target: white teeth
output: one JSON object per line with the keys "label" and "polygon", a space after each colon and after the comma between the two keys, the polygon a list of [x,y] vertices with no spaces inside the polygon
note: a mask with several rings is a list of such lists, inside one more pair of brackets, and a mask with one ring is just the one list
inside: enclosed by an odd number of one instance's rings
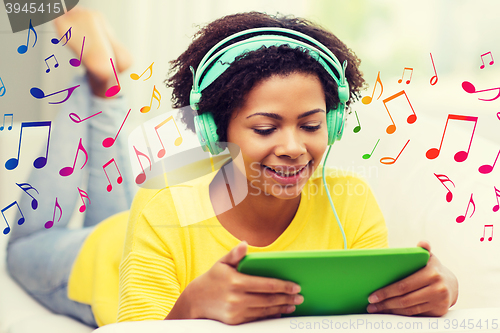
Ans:
{"label": "white teeth", "polygon": [[301,169],[293,171],[287,171],[285,172],[279,171],[270,167],[267,167],[272,170],[279,175],[283,177],[287,177],[296,175],[298,173],[304,169],[305,167],[305,166],[301,168]]}

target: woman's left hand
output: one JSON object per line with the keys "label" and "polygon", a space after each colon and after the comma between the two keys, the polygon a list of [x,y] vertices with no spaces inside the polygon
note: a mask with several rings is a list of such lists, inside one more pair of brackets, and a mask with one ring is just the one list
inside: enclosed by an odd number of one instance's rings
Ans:
{"label": "woman's left hand", "polygon": [[370,313],[386,313],[404,315],[441,316],[447,313],[449,308],[456,303],[458,296],[458,281],[454,274],[444,266],[440,262],[430,250],[430,246],[426,241],[421,241],[416,245],[429,251],[430,257],[426,266],[413,274],[397,282],[376,291],[369,296],[369,304],[366,310]]}

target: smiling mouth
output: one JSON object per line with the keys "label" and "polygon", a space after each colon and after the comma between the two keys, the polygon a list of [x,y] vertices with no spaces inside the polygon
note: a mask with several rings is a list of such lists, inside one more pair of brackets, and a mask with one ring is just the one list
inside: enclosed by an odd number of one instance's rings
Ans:
{"label": "smiling mouth", "polygon": [[311,163],[311,161],[309,161],[306,165],[299,167],[274,167],[263,165],[265,168],[278,175],[282,177],[291,177],[295,176],[301,172],[308,167]]}

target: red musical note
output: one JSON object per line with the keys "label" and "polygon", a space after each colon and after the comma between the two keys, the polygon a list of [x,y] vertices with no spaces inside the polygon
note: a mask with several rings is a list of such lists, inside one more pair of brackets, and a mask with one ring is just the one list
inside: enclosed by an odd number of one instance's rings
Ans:
{"label": "red musical note", "polygon": [[164,145],[158,132],[158,128],[159,128],[168,122],[168,121],[173,120],[173,122],[176,127],[179,134],[179,137],[175,139],[174,145],[179,146],[182,142],[183,140],[180,132],[175,121],[175,118],[174,120],[172,115],[165,120],[156,126],[155,125],[155,130],[161,144],[163,148],[159,150],[157,155],[160,159],[161,158],[165,155],[166,151]]}
{"label": "red musical note", "polygon": [[475,86],[471,83],[467,81],[464,81],[462,84],[462,88],[468,93],[476,93],[489,91],[494,90],[498,90],[498,92],[497,96],[491,99],[484,99],[478,98],[479,100],[486,101],[491,101],[495,100],[500,97],[500,87],[496,88],[487,89],[483,90],[476,90]]}
{"label": "red musical note", "polygon": [[84,147],[82,143],[82,138],[80,138],[79,144],[77,150],[73,166],[71,167],[65,167],[60,170],[60,175],[64,177],[71,175],[74,171],[79,151],[83,151],[83,152],[85,155],[85,159],[86,159],[81,168],[82,169],[86,164],[88,160],[88,154]]}
{"label": "red musical note", "polygon": [[116,138],[109,137],[105,139],[104,139],[102,143],[103,147],[108,148],[112,146],[116,140],[116,139],[120,132],[127,118],[131,111],[131,109],[130,108],[117,133],[115,137]]}
{"label": "red musical note", "polygon": [[150,106],[145,106],[140,109],[141,114],[142,113],[146,113],[150,111],[152,104],[153,98],[155,98],[158,102],[159,103],[157,109],[160,107],[161,95],[155,86],[154,87],[150,104]]}
{"label": "red musical note", "polygon": [[89,204],[91,203],[88,195],[87,192],[86,192],[82,190],[78,187],[77,188],[81,197],[82,202],[83,202],[82,206],[80,206],[79,210],[82,214],[86,209],[86,205],[84,201],[84,198],[87,198]]}
{"label": "red musical note", "polygon": [[70,112],[69,117],[73,122],[78,123],[79,123],[95,116],[103,112],[101,111],[97,113],[88,117],[83,119],[83,120],[75,113],[71,113]]}
{"label": "red musical note", "polygon": [[500,149],[495,160],[493,164],[494,165],[483,165],[480,167],[479,167],[478,171],[483,174],[487,174],[491,172],[492,172],[493,169],[497,161],[500,154]]}
{"label": "red musical note", "polygon": [[448,191],[447,195],[446,196],[446,200],[447,202],[451,202],[453,198],[453,195],[451,191],[444,183],[448,181],[455,187],[454,183],[445,175],[443,174],[439,174],[439,175],[434,173],[434,174],[442,184]]}
{"label": "red musical note", "polygon": [[63,100],[59,102],[49,102],[49,104],[59,104],[63,103],[69,99],[75,89],[79,87],[81,85],[77,85],[77,86],[72,87],[47,95],[40,89],[36,87],[30,88],[30,92],[32,96],[38,99],[42,99],[48,97],[67,91],[68,92],[67,97]]}
{"label": "red musical note", "polygon": [[497,203],[498,204],[493,207],[493,212],[495,212],[499,211],[500,207],[500,201],[499,203],[500,194],[500,190],[498,190],[494,185],[494,187]]}
{"label": "red musical note", "polygon": [[410,77],[406,82],[406,84],[409,84],[411,81],[412,76],[413,72],[413,68],[406,68],[405,66],[402,76],[402,78],[398,80],[398,83],[402,83],[404,75],[406,70],[411,71],[410,73]]}
{"label": "red musical note", "polygon": [[485,67],[483,56],[484,58],[484,56],[489,54],[491,58],[491,62],[490,60],[489,65],[493,65],[494,63],[494,59],[493,61],[492,53],[490,52],[488,52],[481,55],[482,66],[481,64],[480,69],[484,69]]}
{"label": "red musical note", "polygon": [[439,156],[442,145],[446,131],[448,122],[451,118],[453,120],[472,121],[474,122],[474,126],[471,137],[469,145],[467,152],[465,151],[460,151],[455,154],[454,158],[456,162],[462,162],[466,160],[468,156],[470,149],[475,130],[477,123],[478,117],[471,116],[455,115],[449,114],[445,126],[441,142],[439,148],[433,148],[429,149],[426,153],[426,157],[429,159],[434,159]]}
{"label": "red musical note", "polygon": [[150,70],[150,75],[145,79],[142,80],[145,81],[149,79],[152,76],[153,72],[152,68],[154,63],[154,62],[139,76],[135,73],[133,73],[130,75],[131,79],[136,80],[137,80],[141,77],[146,73],[146,71]]}
{"label": "red musical note", "polygon": [[381,91],[379,97],[378,95],[377,100],[380,98],[383,92],[383,86],[382,82],[380,78],[380,72],[379,70],[377,77],[371,97],[370,96],[366,96],[361,99],[362,103],[366,105],[370,104],[372,102],[375,91],[375,89],[377,85],[377,83],[379,83],[381,87]]}
{"label": "red musical note", "polygon": [[12,158],[8,160],[5,164],[5,168],[8,170],[12,170],[18,167],[21,148],[21,144],[23,131],[23,128],[28,127],[26,128],[35,127],[40,127],[47,126],[48,128],[47,147],[45,156],[38,157],[33,164],[35,168],[39,169],[45,166],[47,162],[49,145],[50,141],[51,121],[43,121],[41,122],[23,122],[21,125],[19,144],[17,158]]}
{"label": "red musical note", "polygon": [[475,204],[473,200],[473,194],[471,194],[471,197],[467,206],[467,207],[466,211],[464,215],[461,215],[456,218],[456,222],[458,223],[462,223],[465,219],[470,205],[471,203],[473,206],[473,210],[469,218],[471,218],[475,211]]}
{"label": "red musical note", "polygon": [[29,192],[28,194],[28,190],[33,189],[38,195],[39,193],[34,187],[27,183],[20,183],[22,184],[16,183],[24,192],[32,198],[32,200],[31,205],[33,210],[36,210],[38,206],[38,202]]}
{"label": "red musical note", "polygon": [[380,159],[380,162],[383,164],[389,165],[390,164],[394,164],[397,160],[410,141],[409,139],[406,144],[404,146],[400,152],[397,156],[396,158],[388,157],[384,157]]}
{"label": "red musical note", "polygon": [[140,159],[139,155],[146,157],[149,163],[149,168],[151,172],[151,161],[148,155],[145,154],[136,149],[136,148],[137,147],[133,146],[134,149],[138,160],[142,170],[142,172],[136,177],[135,182],[139,185],[143,183],[146,179],[145,171],[140,160]]}
{"label": "red musical note", "polygon": [[481,242],[483,242],[485,238],[485,232],[486,228],[492,227],[491,228],[491,235],[488,239],[488,241],[492,241],[493,235],[493,225],[484,225],[483,234],[483,235],[480,239]]}
{"label": "red musical note", "polygon": [[84,35],[82,45],[80,58],[79,59],[75,58],[70,59],[69,62],[73,67],[79,67],[81,64],[83,53],[84,45],[85,41],[85,37]]}
{"label": "red musical note", "polygon": [[103,165],[103,169],[106,176],[108,180],[109,184],[108,186],[107,184],[107,190],[109,193],[112,189],[112,185],[106,170],[106,167],[110,165],[113,162],[118,172],[119,176],[117,179],[117,183],[120,184],[122,183],[123,179],[118,167],[113,157],[112,159],[105,164]]}
{"label": "red musical note", "polygon": [[121,89],[121,88],[117,75],[112,58],[110,58],[111,63],[113,68],[114,73],[117,83],[117,85],[115,85],[109,88],[108,89],[105,93],[106,98],[107,97],[111,97],[116,95]]}
{"label": "red musical note", "polygon": [[32,30],[35,36],[35,42],[34,42],[32,47],[34,47],[37,41],[37,34],[31,22],[31,19],[30,19],[28,32],[27,41],[26,45],[22,45],[18,47],[17,51],[19,54],[23,54],[27,52],[29,43],[30,33]]}
{"label": "red musical note", "polygon": [[4,212],[13,206],[16,205],[21,215],[21,218],[17,221],[18,225],[22,225],[25,221],[24,215],[23,215],[21,210],[16,200],[14,202],[7,206],[3,209],[2,208],[1,213],[6,223],[7,227],[3,230],[3,234],[8,234],[11,230],[11,229],[7,220],[4,214]]}
{"label": "red musical note", "polygon": [[392,122],[392,124],[387,127],[386,132],[389,134],[393,134],[396,130],[396,126],[387,106],[386,103],[393,100],[398,97],[404,95],[406,98],[408,102],[413,113],[409,117],[408,115],[407,122],[409,124],[413,124],[417,119],[416,113],[415,112],[413,108],[405,91],[403,90],[383,100],[383,103],[387,111]]}
{"label": "red musical note", "polygon": [[50,229],[54,224],[55,218],[56,208],[59,209],[60,213],[60,215],[57,221],[58,222],[61,220],[62,216],[62,209],[58,203],[57,197],[56,196],[55,203],[54,211],[53,215],[53,219],[46,222],[44,226],[45,226],[46,229]]}
{"label": "red musical note", "polygon": [[50,68],[47,62],[47,60],[53,57],[56,63],[55,63],[54,67],[56,68],[60,65],[59,64],[54,54],[50,56],[45,59],[45,64],[46,62],[47,68],[46,73],[49,73],[50,72]]}
{"label": "red musical note", "polygon": [[437,73],[433,59],[432,54],[431,52],[430,54],[431,60],[435,74],[432,78],[431,76],[430,83],[431,85],[435,85],[437,83],[438,79]]}
{"label": "red musical note", "polygon": [[367,154],[369,153],[363,155],[362,158],[365,159],[369,159],[372,155],[380,140],[379,138],[371,153]]}
{"label": "red musical note", "polygon": [[69,28],[69,29],[59,40],[56,38],[51,39],[51,41],[52,43],[57,45],[63,38],[66,38],[66,40],[64,44],[61,46],[65,46],[67,43],[71,38],[71,31],[72,27]]}
{"label": "red musical note", "polygon": [[0,131],[3,131],[5,127],[5,121],[6,117],[10,117],[11,119],[11,123],[8,127],[9,132],[11,129],[12,131],[13,119],[13,114],[4,114],[3,123],[2,127],[1,125],[0,127]]}

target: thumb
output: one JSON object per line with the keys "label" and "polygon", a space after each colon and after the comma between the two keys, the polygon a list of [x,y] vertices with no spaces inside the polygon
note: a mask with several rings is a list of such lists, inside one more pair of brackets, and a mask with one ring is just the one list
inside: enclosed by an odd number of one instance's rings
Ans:
{"label": "thumb", "polygon": [[246,241],[242,241],[223,257],[220,260],[221,263],[224,263],[236,268],[239,262],[245,257],[247,250],[247,245],[248,245]]}

